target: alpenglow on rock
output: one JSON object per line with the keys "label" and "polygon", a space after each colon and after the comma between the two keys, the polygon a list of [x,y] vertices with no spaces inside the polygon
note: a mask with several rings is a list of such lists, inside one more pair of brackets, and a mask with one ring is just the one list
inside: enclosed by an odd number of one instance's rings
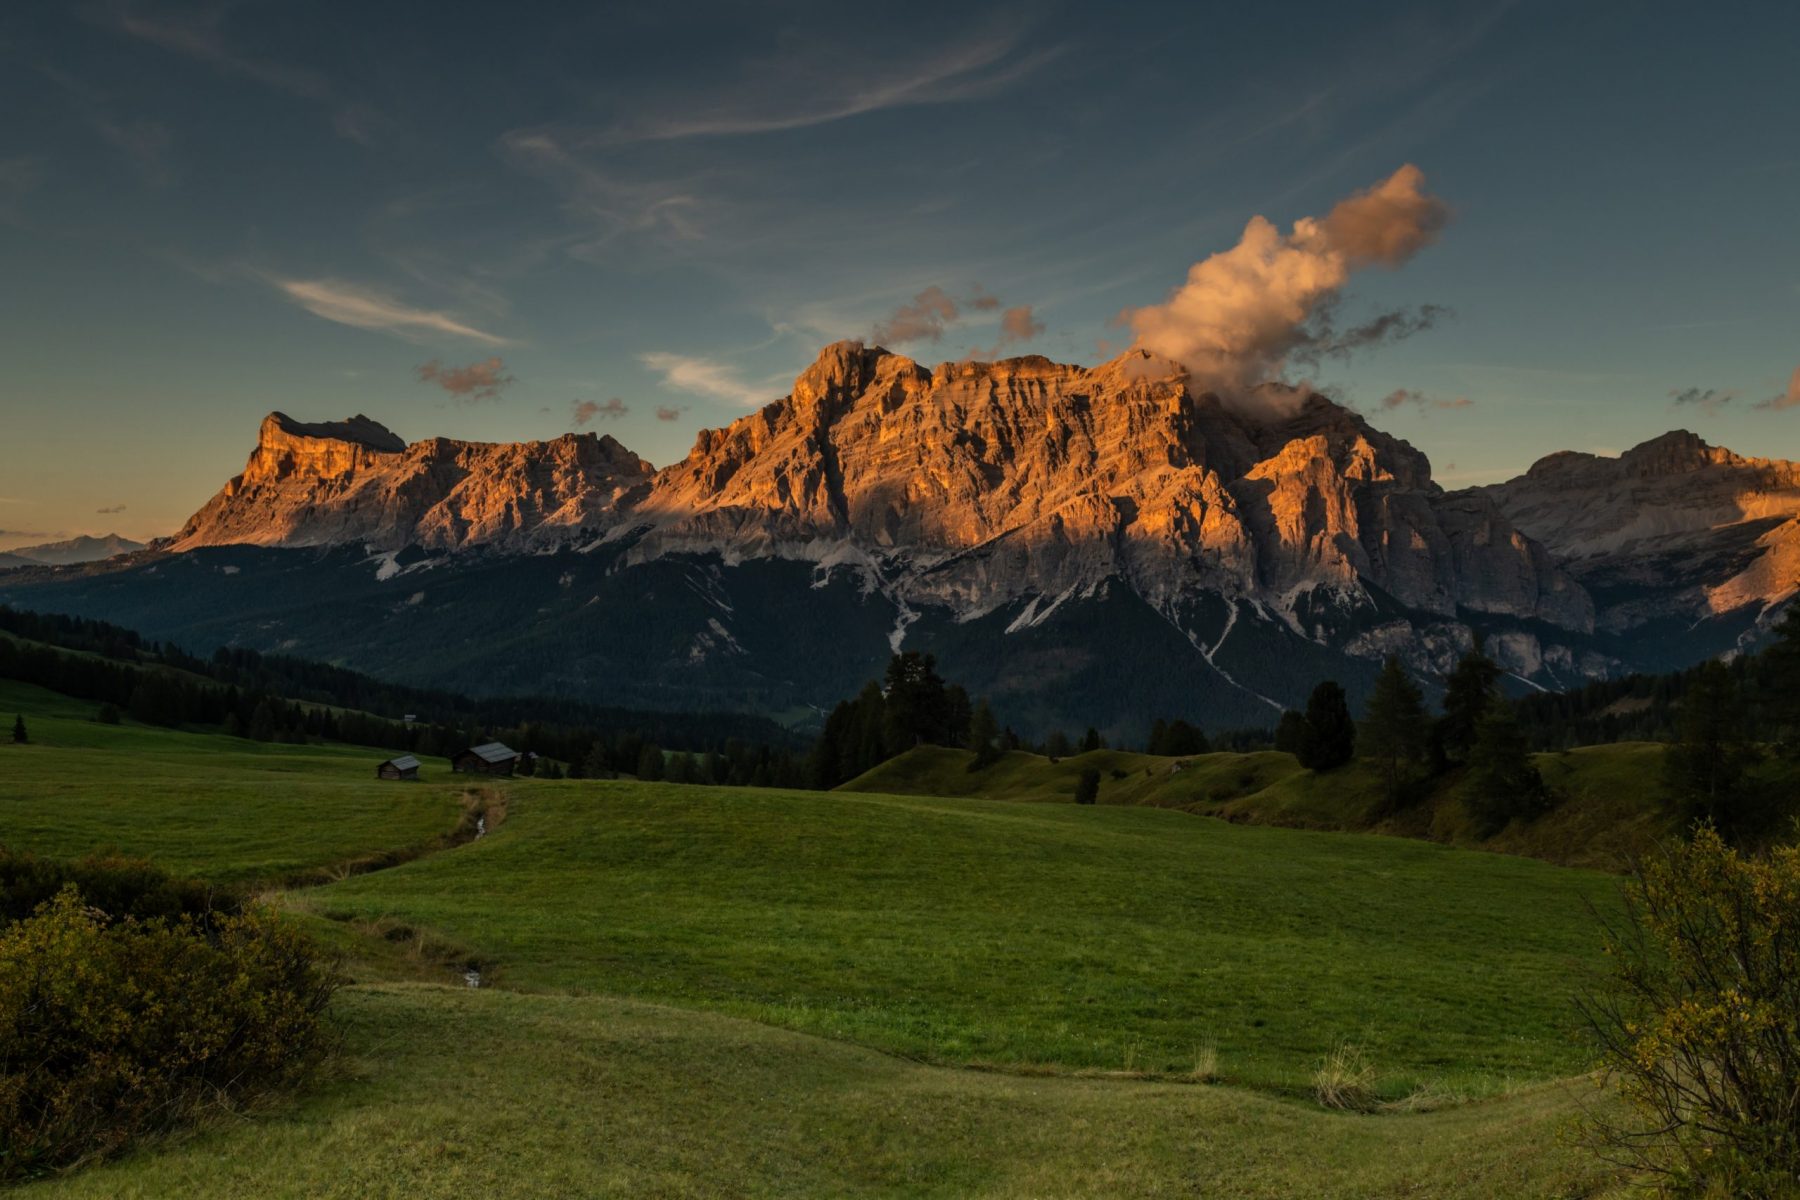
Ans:
{"label": "alpenglow on rock", "polygon": [[[369,418],[309,426],[271,414],[248,464],[165,548],[248,544],[525,552],[561,548],[616,555],[623,569],[666,560],[803,564],[820,578],[848,576],[891,607],[890,645],[898,646],[923,613],[959,625],[1000,614],[1007,634],[1041,625],[1070,602],[1134,596],[1261,710],[1278,701],[1228,673],[1220,648],[1260,627],[1372,661],[1398,651],[1423,670],[1439,670],[1469,643],[1472,616],[1512,623],[1496,646],[1520,672],[1579,671],[1574,650],[1545,646],[1534,630],[1589,631],[1593,617],[1589,595],[1482,493],[1440,490],[1422,453],[1324,397],[1272,387],[1253,405],[1234,406],[1192,388],[1180,367],[1137,351],[1091,369],[1034,357],[925,366],[884,350],[844,341],[826,348],[784,398],[721,429],[702,431],[688,457],[657,472],[610,438],[571,435],[546,442],[488,445],[438,439],[407,445]],[[726,634],[701,630],[695,653],[737,644]]]}
{"label": "alpenglow on rock", "polygon": [[902,602],[946,605],[967,619],[1023,596],[1064,597],[1119,578],[1167,616],[1200,591],[1245,602],[1311,636],[1323,620],[1401,608],[1450,618],[1461,608],[1586,630],[1593,617],[1587,594],[1482,496],[1449,496],[1432,483],[1426,457],[1321,395],[1284,397],[1287,416],[1258,418],[1190,389],[1181,368],[1135,351],[1092,370],[1029,356],[996,363],[946,363],[933,370],[883,350],[845,341],[827,348],[784,398],[722,430],[703,431],[687,458],[659,472],[647,495],[621,506],[615,538],[633,538],[639,560],[673,552],[721,554],[728,561],[770,556],[859,563]]}
{"label": "alpenglow on rock", "polygon": [[1514,480],[1480,489],[1520,527],[1549,547],[1572,574],[1603,599],[1598,626],[1608,633],[1625,634],[1671,621],[1670,633],[1689,631],[1701,622],[1714,627],[1713,653],[1757,636],[1800,585],[1800,463],[1740,456],[1709,444],[1691,432],[1678,429],[1612,457],[1568,451],[1546,456]]}
{"label": "alpenglow on rock", "polygon": [[359,544],[390,551],[412,545],[451,550],[480,545],[516,551],[604,526],[619,495],[648,481],[654,468],[609,437],[570,434],[545,442],[486,444],[434,438],[409,445],[379,423],[360,415],[341,422],[304,424],[278,412],[265,417],[247,466],[160,547],[180,551],[214,545],[306,546]]}

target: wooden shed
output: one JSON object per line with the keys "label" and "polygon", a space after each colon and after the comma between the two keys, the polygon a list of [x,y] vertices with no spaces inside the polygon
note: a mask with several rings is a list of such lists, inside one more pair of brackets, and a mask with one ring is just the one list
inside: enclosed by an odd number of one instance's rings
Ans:
{"label": "wooden shed", "polygon": [[421,763],[415,756],[405,755],[390,759],[380,764],[377,770],[377,778],[388,780],[417,780]]}
{"label": "wooden shed", "polygon": [[511,776],[521,757],[519,753],[498,742],[491,742],[462,750],[452,757],[453,772]]}

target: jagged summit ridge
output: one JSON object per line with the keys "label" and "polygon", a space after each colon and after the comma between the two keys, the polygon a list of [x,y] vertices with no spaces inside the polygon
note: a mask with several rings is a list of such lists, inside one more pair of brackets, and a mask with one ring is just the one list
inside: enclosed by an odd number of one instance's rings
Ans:
{"label": "jagged summit ridge", "polygon": [[[773,558],[857,571],[897,607],[896,639],[909,612],[928,604],[967,622],[1012,604],[1039,614],[1118,582],[1138,594],[1210,657],[1244,611],[1319,641],[1359,628],[1369,655],[1416,637],[1408,612],[1459,630],[1459,612],[1489,613],[1583,631],[1593,620],[1588,595],[1485,496],[1439,489],[1424,454],[1322,396],[1273,387],[1244,404],[1195,391],[1179,366],[1136,350],[1091,368],[1035,357],[926,366],[879,347],[844,341],[825,348],[784,397],[720,429],[701,431],[687,457],[658,471],[611,439],[588,435],[501,446],[428,439],[408,445],[367,417],[310,426],[272,414],[245,468],[168,544],[175,549],[230,543],[533,550],[558,545],[615,548],[634,564],[693,554],[733,563]],[[1191,615],[1211,602],[1209,622]]]}
{"label": "jagged summit ridge", "polygon": [[487,544],[506,549],[527,549],[543,538],[576,536],[582,529],[603,529],[618,497],[648,480],[654,468],[608,436],[570,434],[543,442],[491,444],[432,438],[408,445],[381,424],[361,416],[341,422],[306,424],[275,412],[265,418],[246,467],[162,546],[176,551],[223,544],[294,546],[365,544],[384,551],[414,544],[447,550]]}

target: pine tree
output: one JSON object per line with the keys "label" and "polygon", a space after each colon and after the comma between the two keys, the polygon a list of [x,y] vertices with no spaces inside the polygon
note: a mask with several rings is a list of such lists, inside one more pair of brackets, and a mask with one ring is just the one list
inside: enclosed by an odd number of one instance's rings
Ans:
{"label": "pine tree", "polygon": [[1446,681],[1446,688],[1442,703],[1444,713],[1434,728],[1435,744],[1449,760],[1466,761],[1474,745],[1481,720],[1499,698],[1500,666],[1485,654],[1483,643],[1478,639],[1472,649],[1461,657]]}
{"label": "pine tree", "polygon": [[275,710],[271,702],[265,698],[255,706],[247,730],[247,736],[253,740],[268,742],[275,740],[279,727]]}
{"label": "pine tree", "polygon": [[1047,737],[1044,746],[1044,754],[1053,761],[1068,756],[1071,752],[1071,745],[1070,740],[1062,730],[1055,730]]}
{"label": "pine tree", "polygon": [[29,742],[27,728],[21,713],[15,716],[15,720],[12,730],[12,740],[14,744],[25,744]]}
{"label": "pine tree", "polygon": [[1003,753],[995,743],[998,732],[997,723],[987,702],[983,700],[977,703],[971,717],[969,739],[974,755],[968,769],[972,771],[984,769],[1000,759]]}
{"label": "pine tree", "polygon": [[1090,805],[1097,802],[1100,780],[1099,769],[1089,767],[1082,770],[1078,777],[1074,793],[1075,804]]}
{"label": "pine tree", "polygon": [[1101,749],[1103,744],[1101,736],[1096,728],[1090,726],[1085,733],[1081,745],[1082,752],[1092,752]]}
{"label": "pine tree", "polygon": [[1283,712],[1275,730],[1274,745],[1275,750],[1298,755],[1305,744],[1308,733],[1306,719],[1302,713],[1291,709]]}
{"label": "pine tree", "polygon": [[1354,757],[1356,745],[1356,731],[1343,688],[1334,681],[1326,680],[1317,685],[1309,697],[1305,713],[1305,734],[1297,755],[1302,766],[1317,771],[1328,771],[1348,763]]}
{"label": "pine tree", "polygon": [[603,740],[597,739],[592,745],[584,761],[580,764],[581,776],[592,779],[608,779],[614,777],[606,744]]}
{"label": "pine tree", "polygon": [[1391,805],[1398,803],[1408,768],[1420,758],[1425,748],[1426,722],[1422,692],[1407,674],[1395,655],[1386,660],[1369,701],[1361,741],[1364,754],[1375,759],[1381,766],[1387,802]]}
{"label": "pine tree", "polygon": [[637,778],[641,781],[650,782],[662,780],[664,776],[665,762],[662,750],[654,744],[646,743],[641,750],[637,767]]}
{"label": "pine tree", "polygon": [[1479,836],[1488,837],[1498,832],[1515,818],[1528,820],[1545,812],[1551,799],[1531,756],[1528,741],[1510,705],[1500,700],[1488,706],[1477,727],[1475,740],[1468,754],[1469,773],[1465,793],[1467,807],[1475,819]]}
{"label": "pine tree", "polygon": [[1698,669],[1682,698],[1678,716],[1678,740],[1663,754],[1664,785],[1683,823],[1708,822],[1729,838],[1742,838],[1757,831],[1763,813],[1746,775],[1757,755],[1745,732],[1745,713],[1734,679],[1723,664],[1713,659]]}

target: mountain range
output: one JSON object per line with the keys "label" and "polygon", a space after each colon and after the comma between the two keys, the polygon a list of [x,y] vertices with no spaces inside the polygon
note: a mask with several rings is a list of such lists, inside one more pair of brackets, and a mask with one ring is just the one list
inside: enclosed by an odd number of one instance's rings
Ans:
{"label": "mountain range", "polygon": [[0,575],[0,600],[115,620],[202,649],[227,642],[330,659],[404,680],[480,692],[555,692],[641,707],[743,707],[801,724],[875,674],[894,648],[924,649],[1023,732],[1091,724],[1133,738],[1153,716],[1185,716],[1213,726],[1265,724],[1327,676],[1361,693],[1386,654],[1398,654],[1428,686],[1479,636],[1520,687],[1558,688],[1626,671],[1684,665],[1755,639],[1800,575],[1800,466],[1737,456],[1676,431],[1614,458],[1558,453],[1506,484],[1446,492],[1421,452],[1325,396],[1270,383],[1232,401],[1194,387],[1182,367],[1137,349],[1092,369],[1035,357],[926,366],[874,346],[829,345],[780,401],[698,438],[686,458],[659,470],[611,438],[586,433],[515,445],[403,439],[367,416],[314,425],[271,413],[245,468],[172,536],[131,557],[89,567]]}
{"label": "mountain range", "polygon": [[113,533],[102,536],[83,535],[65,540],[15,548],[0,552],[0,569],[37,565],[65,565],[98,561],[144,549],[146,544]]}

